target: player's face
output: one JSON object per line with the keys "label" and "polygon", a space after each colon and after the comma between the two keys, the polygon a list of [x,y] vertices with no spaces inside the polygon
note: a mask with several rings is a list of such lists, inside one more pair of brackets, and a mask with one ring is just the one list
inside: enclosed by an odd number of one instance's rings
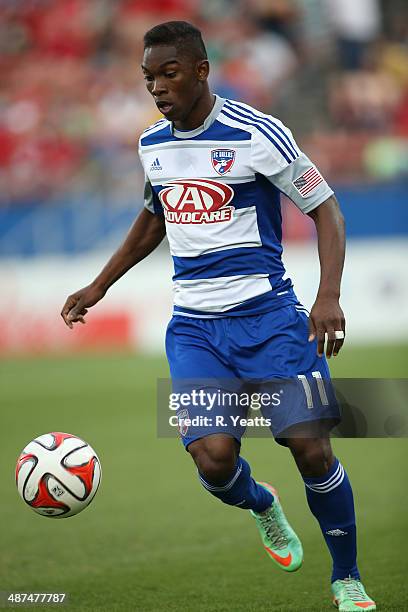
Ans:
{"label": "player's face", "polygon": [[146,83],[146,87],[153,97],[156,104],[161,113],[169,120],[182,123],[186,121],[203,92],[203,88],[208,76],[208,61],[197,61],[180,54],[174,46],[153,46],[145,49],[142,65],[142,69]]}

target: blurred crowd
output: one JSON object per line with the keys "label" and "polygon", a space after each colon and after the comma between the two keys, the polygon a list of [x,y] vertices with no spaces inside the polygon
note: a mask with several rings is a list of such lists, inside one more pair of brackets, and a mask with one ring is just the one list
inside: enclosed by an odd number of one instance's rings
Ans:
{"label": "blurred crowd", "polygon": [[140,69],[143,33],[156,23],[173,19],[187,19],[202,29],[210,57],[212,89],[224,96],[241,99],[281,118],[291,126],[300,143],[331,181],[360,181],[389,180],[408,173],[408,12],[405,0],[149,0],[0,0],[0,203],[4,205],[54,201],[97,193],[111,206],[133,199],[140,202],[143,177],[137,154],[137,139],[143,128],[160,117],[145,88]]}

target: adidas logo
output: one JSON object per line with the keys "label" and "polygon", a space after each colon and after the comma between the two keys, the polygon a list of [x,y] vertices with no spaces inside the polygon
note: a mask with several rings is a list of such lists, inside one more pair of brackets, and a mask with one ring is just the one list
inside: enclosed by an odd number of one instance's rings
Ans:
{"label": "adidas logo", "polygon": [[156,158],[152,163],[150,167],[150,170],[153,171],[157,171],[162,170],[162,166],[161,166],[158,158]]}
{"label": "adidas logo", "polygon": [[335,536],[340,536],[347,535],[348,532],[343,531],[340,529],[335,529],[326,531],[327,536],[328,535]]}

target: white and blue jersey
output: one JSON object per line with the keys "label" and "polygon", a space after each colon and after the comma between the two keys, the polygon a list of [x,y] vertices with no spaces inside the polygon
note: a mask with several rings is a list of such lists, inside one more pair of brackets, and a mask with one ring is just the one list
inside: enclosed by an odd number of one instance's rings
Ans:
{"label": "white and blue jersey", "polygon": [[280,194],[285,193],[304,213],[308,213],[334,194],[315,166],[298,147],[290,131],[278,119],[260,112],[245,104],[217,97],[213,109],[201,127],[187,132],[178,130],[165,118],[144,131],[140,139],[139,152],[146,176],[145,193],[145,206],[151,213],[164,215],[167,235],[174,264],[174,314],[200,318],[212,318],[265,313],[297,302],[290,279],[284,280],[285,270],[281,259],[282,245]]}
{"label": "white and blue jersey", "polygon": [[[177,131],[170,122],[164,119],[147,129],[140,138],[140,156],[146,173],[145,206],[151,213],[164,215],[167,235],[174,264],[174,312],[166,333],[166,350],[175,391],[187,393],[195,388],[237,390],[248,381],[263,386],[279,379],[278,389],[284,388],[286,401],[270,412],[270,428],[277,439],[284,438],[287,431],[301,423],[338,422],[338,406],[332,398],[328,367],[324,357],[317,357],[316,342],[309,342],[308,317],[304,307],[297,301],[290,279],[284,280],[285,271],[282,261],[280,193],[285,193],[306,214],[332,195],[332,191],[311,161],[298,148],[291,133],[281,122],[246,105],[217,97],[212,111],[200,128],[187,132]],[[195,439],[216,433],[230,434],[240,441],[244,428],[231,424],[230,416],[245,416],[246,410],[217,403],[212,410],[212,416],[204,428],[180,426],[180,434],[186,448]],[[178,413],[179,422],[208,414],[205,407],[192,403]],[[226,421],[221,426],[217,421],[217,416]]]}

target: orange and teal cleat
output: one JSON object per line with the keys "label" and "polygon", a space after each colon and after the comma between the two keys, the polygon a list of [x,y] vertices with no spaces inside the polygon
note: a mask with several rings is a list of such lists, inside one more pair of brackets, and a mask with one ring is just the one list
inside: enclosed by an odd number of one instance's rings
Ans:
{"label": "orange and teal cleat", "polygon": [[358,580],[350,577],[345,579],[339,579],[332,583],[333,602],[340,612],[372,611],[376,609],[376,604],[367,594],[362,583]]}
{"label": "orange and teal cleat", "polygon": [[260,532],[264,547],[270,558],[283,570],[289,572],[295,571],[301,566],[303,558],[303,552],[301,543],[298,537],[288,522],[284,514],[277,491],[269,484],[262,482],[257,483],[268,490],[274,497],[274,501],[270,507],[262,513],[250,512],[255,519]]}

